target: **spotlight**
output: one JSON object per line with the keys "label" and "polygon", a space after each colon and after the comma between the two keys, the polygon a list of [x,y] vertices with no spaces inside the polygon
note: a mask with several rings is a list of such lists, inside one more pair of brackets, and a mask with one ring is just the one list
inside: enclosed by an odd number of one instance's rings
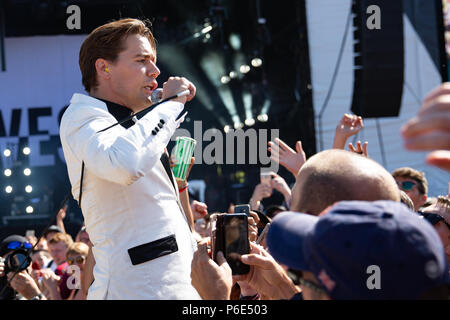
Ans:
{"label": "spotlight", "polygon": [[253,126],[255,124],[255,120],[252,118],[248,119],[245,120],[245,125],[249,126]]}
{"label": "spotlight", "polygon": [[5,157],[9,157],[11,154],[11,150],[9,149],[5,149],[3,153]]}
{"label": "spotlight", "polygon": [[30,214],[33,213],[34,210],[32,206],[27,206],[26,209],[26,213]]}
{"label": "spotlight", "polygon": [[244,127],[244,124],[239,122],[235,122],[234,125],[234,127],[236,130],[241,129]]}
{"label": "spotlight", "polygon": [[22,150],[25,155],[29,155],[31,153],[31,149],[28,147],[24,147],[23,150]]}
{"label": "spotlight", "polygon": [[5,189],[6,193],[11,193],[13,190],[12,186],[7,186]]}
{"label": "spotlight", "polygon": [[263,122],[267,122],[268,120],[268,115],[266,114],[260,114],[262,115],[258,115],[257,119],[259,120],[257,121]]}
{"label": "spotlight", "polygon": [[240,68],[240,72],[243,74],[245,74],[249,72],[250,70],[250,66],[246,65],[241,65]]}
{"label": "spotlight", "polygon": [[31,173],[31,169],[27,168],[25,168],[23,172],[25,176],[29,176]]}
{"label": "spotlight", "polygon": [[239,35],[237,34],[230,34],[229,38],[229,42],[232,48],[237,51],[240,50],[241,46],[241,40]]}
{"label": "spotlight", "polygon": [[229,132],[230,128],[230,127],[231,126],[228,125],[224,126],[224,132],[227,133]]}
{"label": "spotlight", "polygon": [[258,58],[253,58],[255,59],[252,59],[251,63],[253,67],[260,67],[262,64],[262,59]]}
{"label": "spotlight", "polygon": [[201,33],[205,34],[211,31],[211,30],[214,28],[210,25],[206,27],[201,30]]}
{"label": "spotlight", "polygon": [[27,193],[31,193],[32,191],[33,190],[31,185],[27,185],[25,188],[25,190]]}
{"label": "spotlight", "polygon": [[226,76],[222,76],[221,78],[221,82],[222,84],[226,84],[230,81],[230,77]]}
{"label": "spotlight", "polygon": [[232,79],[237,77],[237,73],[235,71],[231,71],[229,74],[229,77]]}
{"label": "spotlight", "polygon": [[11,169],[5,169],[4,171],[4,175],[8,177],[11,176],[12,172]]}
{"label": "spotlight", "polygon": [[205,35],[205,39],[210,39],[211,37],[211,35],[209,33]]}

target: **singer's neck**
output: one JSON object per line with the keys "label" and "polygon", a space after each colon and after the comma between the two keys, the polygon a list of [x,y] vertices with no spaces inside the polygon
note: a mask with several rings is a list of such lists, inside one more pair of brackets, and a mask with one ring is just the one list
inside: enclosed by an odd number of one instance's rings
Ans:
{"label": "singer's neck", "polygon": [[121,97],[113,94],[109,91],[101,90],[96,90],[94,89],[89,92],[89,96],[99,99],[108,101],[119,105],[132,111],[133,113],[134,114],[146,108],[146,106],[138,107],[131,103],[127,103],[124,98]]}

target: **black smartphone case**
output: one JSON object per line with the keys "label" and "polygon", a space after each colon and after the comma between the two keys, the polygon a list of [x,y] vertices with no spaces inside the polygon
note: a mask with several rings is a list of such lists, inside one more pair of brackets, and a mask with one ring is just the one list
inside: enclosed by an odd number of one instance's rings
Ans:
{"label": "black smartphone case", "polygon": [[[238,275],[247,274],[250,270],[250,266],[243,263],[239,260],[235,260],[227,259],[229,252],[226,252],[226,248],[225,245],[226,241],[225,236],[225,224],[233,218],[233,214],[224,214],[217,217],[215,233],[212,257],[213,255],[213,260],[217,262],[217,252],[222,251],[229,265],[232,270],[232,275]],[[248,240],[248,223],[245,225],[247,226],[245,234],[247,240],[246,245],[244,252],[237,252],[242,255],[250,253],[250,246]],[[242,215],[246,217],[243,213]]]}

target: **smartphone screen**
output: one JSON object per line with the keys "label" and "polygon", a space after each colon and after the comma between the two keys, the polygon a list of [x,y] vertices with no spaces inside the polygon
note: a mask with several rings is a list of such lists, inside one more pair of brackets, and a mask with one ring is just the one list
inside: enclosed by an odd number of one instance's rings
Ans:
{"label": "smartphone screen", "polygon": [[242,204],[244,205],[235,205],[234,209],[234,213],[243,213],[247,215],[248,216],[250,216],[250,205],[246,204]]}
{"label": "smartphone screen", "polygon": [[248,237],[248,222],[246,214],[230,214],[224,216],[224,254],[226,259],[232,270],[232,274],[247,274],[250,270],[250,266],[241,262],[240,257],[241,255],[250,253],[250,247]]}

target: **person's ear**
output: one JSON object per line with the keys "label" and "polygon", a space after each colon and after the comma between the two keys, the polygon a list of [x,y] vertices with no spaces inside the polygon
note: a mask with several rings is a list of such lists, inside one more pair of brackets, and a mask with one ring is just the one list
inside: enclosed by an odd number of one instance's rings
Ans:
{"label": "person's ear", "polygon": [[96,70],[99,77],[107,79],[110,77],[110,72],[111,72],[110,68],[110,64],[104,59],[100,58],[96,60],[95,65]]}

